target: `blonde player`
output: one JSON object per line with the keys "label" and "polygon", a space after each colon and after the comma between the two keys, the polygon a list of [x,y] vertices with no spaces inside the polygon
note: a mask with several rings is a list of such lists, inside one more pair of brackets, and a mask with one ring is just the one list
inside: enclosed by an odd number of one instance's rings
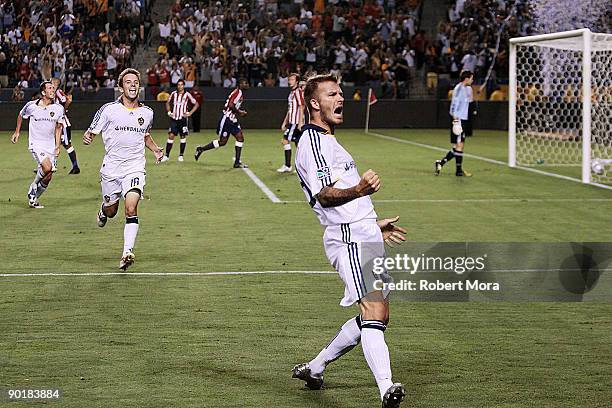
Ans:
{"label": "blonde player", "polygon": [[108,218],[112,218],[118,213],[119,199],[124,198],[125,208],[124,247],[119,266],[120,270],[126,270],[135,260],[133,249],[139,226],[137,209],[145,184],[145,147],[154,152],[156,163],[161,161],[164,154],[151,137],[149,131],[153,121],[153,110],[137,101],[140,85],[140,74],[136,69],[128,68],[119,74],[118,83],[123,95],[115,101],[103,105],[97,112],[89,128],[82,137],[85,145],[91,144],[95,136],[101,133],[106,153],[104,157],[100,172],[102,195],[103,199],[97,217],[98,226],[104,227]]}
{"label": "blonde player", "polygon": [[392,224],[400,218],[378,220],[370,196],[380,189],[380,179],[374,171],[368,170],[360,177],[352,156],[339,144],[334,135],[335,127],[343,122],[343,94],[336,77],[332,75],[319,75],[308,79],[304,94],[306,105],[310,115],[310,123],[303,128],[296,155],[296,171],[307,199],[325,230],[323,240],[328,259],[338,272],[345,285],[344,296],[340,304],[347,307],[358,303],[361,315],[349,319],[325,348],[311,362],[295,365],[292,377],[304,380],[309,389],[320,389],[323,385],[323,373],[327,365],[340,357],[361,342],[364,355],[378,386],[383,408],[398,407],[405,396],[403,384],[392,382],[389,353],[384,336],[389,318],[388,293],[367,287],[364,277],[363,244],[375,245],[376,256],[384,256],[384,242],[391,244],[404,242],[406,230]]}
{"label": "blonde player", "polygon": [[291,153],[292,148],[291,144],[292,140],[297,146],[301,132],[300,130],[304,123],[304,104],[303,93],[299,85],[300,76],[296,73],[291,73],[288,78],[288,82],[291,89],[288,99],[288,109],[280,129],[284,132],[281,142],[283,146],[285,155],[285,164],[276,170],[280,173],[288,173],[292,172]]}
{"label": "blonde player", "polygon": [[55,88],[50,81],[44,81],[40,86],[41,98],[27,103],[19,113],[15,131],[11,138],[11,143],[17,143],[23,119],[29,119],[29,150],[37,164],[36,176],[30,186],[28,194],[28,203],[31,208],[44,208],[38,201],[47,188],[56,169],[56,161],[61,145],[61,137],[63,125],[64,108],[60,105],[54,103]]}

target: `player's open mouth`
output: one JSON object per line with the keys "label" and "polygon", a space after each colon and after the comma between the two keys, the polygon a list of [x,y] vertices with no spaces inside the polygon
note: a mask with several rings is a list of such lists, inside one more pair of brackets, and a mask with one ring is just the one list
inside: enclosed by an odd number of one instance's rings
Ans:
{"label": "player's open mouth", "polygon": [[343,106],[339,106],[334,109],[334,114],[342,114],[343,110]]}

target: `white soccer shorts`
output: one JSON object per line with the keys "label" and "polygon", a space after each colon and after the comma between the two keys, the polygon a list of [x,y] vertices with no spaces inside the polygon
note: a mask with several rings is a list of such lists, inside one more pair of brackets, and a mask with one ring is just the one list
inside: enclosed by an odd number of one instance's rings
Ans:
{"label": "white soccer shorts", "polygon": [[46,157],[51,161],[52,167],[52,171],[56,171],[57,167],[57,157],[55,156],[53,151],[48,151],[48,149],[42,149],[35,147],[30,147],[29,151],[30,151],[39,168]]}
{"label": "white soccer shorts", "polygon": [[[372,272],[372,262],[375,257],[384,257],[384,244],[381,230],[373,219],[350,224],[344,224],[329,226],[325,229],[323,240],[326,254],[329,260],[339,274],[345,285],[344,296],[340,302],[340,306],[349,307],[373,291],[373,282],[377,279]],[[387,297],[389,292],[385,291],[383,296]]]}
{"label": "white soccer shorts", "polygon": [[106,206],[112,205],[126,196],[124,195],[131,190],[135,189],[140,191],[141,197],[146,183],[146,177],[144,172],[135,172],[119,178],[110,179],[102,174],[100,179],[103,201]]}

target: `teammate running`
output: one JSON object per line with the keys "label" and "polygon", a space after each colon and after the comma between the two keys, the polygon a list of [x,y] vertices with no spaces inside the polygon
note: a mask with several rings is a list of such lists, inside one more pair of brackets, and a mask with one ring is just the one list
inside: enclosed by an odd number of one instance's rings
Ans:
{"label": "teammate running", "polygon": [[29,128],[28,132],[29,140],[28,148],[37,164],[36,174],[27,194],[29,207],[34,208],[45,208],[40,204],[39,199],[46,190],[56,169],[56,161],[60,150],[63,125],[64,108],[60,105],[54,103],[55,89],[51,81],[44,81],[40,86],[41,98],[26,103],[19,113],[17,119],[16,128],[11,138],[13,144],[18,142],[23,119],[29,119]]}
{"label": "teammate running", "polygon": [[161,161],[164,152],[156,145],[149,132],[153,121],[153,110],[137,101],[140,87],[140,73],[135,69],[127,68],[119,75],[118,84],[122,92],[121,97],[115,101],[103,105],[97,112],[89,128],[82,137],[85,145],[91,144],[95,136],[101,133],[106,152],[103,161],[100,172],[101,187],[103,200],[97,215],[98,226],[104,227],[108,218],[112,218],[118,213],[119,199],[124,198],[125,209],[124,246],[119,268],[124,271],[135,261],[133,250],[139,227],[137,209],[145,184],[145,146],[153,152],[157,163]]}

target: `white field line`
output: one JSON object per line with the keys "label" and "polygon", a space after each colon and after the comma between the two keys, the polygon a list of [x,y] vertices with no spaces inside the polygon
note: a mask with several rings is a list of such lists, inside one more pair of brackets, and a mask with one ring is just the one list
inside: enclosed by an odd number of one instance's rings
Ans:
{"label": "white field line", "polygon": [[250,169],[246,168],[242,168],[242,169],[249,177],[262,191],[273,203],[281,203],[282,201],[263,183]]}
{"label": "white field line", "polygon": [[[335,275],[338,273],[331,271],[242,271],[240,272],[170,272],[166,273],[128,272],[112,272],[90,273],[16,273],[0,274],[0,278],[15,278],[70,277],[96,277],[119,276],[146,277],[173,277],[222,276],[229,275],[233,276],[244,275],[288,275],[292,274],[307,275]],[[531,273],[552,272],[581,271],[581,269],[573,269],[569,268],[567,269],[495,269],[481,271],[487,273]],[[417,274],[430,273],[450,273],[450,271],[444,270],[418,270]],[[393,273],[414,275],[413,271],[396,271]],[[600,271],[611,271],[608,267]]]}
{"label": "white field line", "polygon": [[[377,133],[371,131],[366,134],[376,137],[388,140],[434,150],[446,152],[448,149],[439,147],[398,138]],[[517,166],[516,168],[522,170],[570,181],[575,182],[582,183],[582,180],[571,177],[548,172],[528,167]],[[494,164],[505,166],[508,164],[505,162],[467,153],[463,153],[464,157],[468,157]],[[606,189],[612,190],[612,186],[595,183],[591,183],[591,185]]]}
{"label": "white field line", "polygon": [[[533,202],[612,202],[612,198],[574,198],[561,198],[557,199],[553,198],[493,198],[489,199],[385,199],[373,200],[374,203],[450,203],[459,203],[463,202],[468,203],[486,203],[505,202],[510,203]],[[296,200],[294,201],[282,201],[283,204],[308,204],[303,200]]]}
{"label": "white field line", "polygon": [[223,272],[139,272],[121,272],[79,273],[4,273],[0,274],[1,278],[18,277],[78,277],[101,276],[131,276],[146,277],[169,276],[214,276],[237,275],[291,275],[289,274],[306,275],[337,274],[331,271],[225,271]]}

